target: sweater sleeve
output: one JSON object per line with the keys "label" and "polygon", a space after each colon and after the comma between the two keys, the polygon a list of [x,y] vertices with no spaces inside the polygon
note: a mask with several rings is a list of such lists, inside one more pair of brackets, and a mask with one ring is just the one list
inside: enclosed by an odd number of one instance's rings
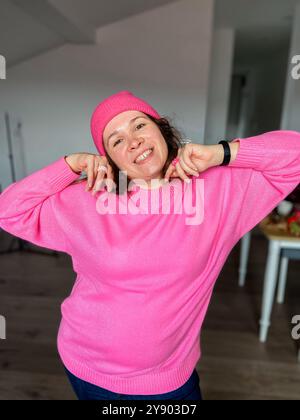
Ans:
{"label": "sweater sleeve", "polygon": [[240,138],[233,140],[241,142],[236,159],[227,166],[223,167],[225,171],[229,171],[230,187],[231,194],[229,198],[231,202],[229,210],[233,218],[232,222],[235,227],[235,231],[239,239],[252,229],[275,208],[283,200],[297,187],[300,182],[300,133],[296,131],[282,130],[268,132],[256,136],[240,139]]}
{"label": "sweater sleeve", "polygon": [[60,159],[20,180],[11,184],[4,190],[0,196],[0,227],[4,230],[14,235],[39,246],[63,252],[67,250],[64,231],[62,228],[63,223],[61,199],[60,194],[66,187],[79,177],[69,166],[65,160],[65,156]]}

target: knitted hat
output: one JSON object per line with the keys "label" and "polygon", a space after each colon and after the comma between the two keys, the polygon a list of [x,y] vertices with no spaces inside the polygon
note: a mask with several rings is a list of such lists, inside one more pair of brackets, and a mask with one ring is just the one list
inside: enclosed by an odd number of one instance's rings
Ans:
{"label": "knitted hat", "polygon": [[123,112],[131,110],[136,110],[157,118],[161,118],[157,111],[152,106],[142,99],[135,96],[129,91],[121,91],[107,98],[96,107],[92,115],[90,124],[92,136],[96,147],[100,154],[105,156],[105,152],[103,144],[103,133],[106,126],[115,116]]}

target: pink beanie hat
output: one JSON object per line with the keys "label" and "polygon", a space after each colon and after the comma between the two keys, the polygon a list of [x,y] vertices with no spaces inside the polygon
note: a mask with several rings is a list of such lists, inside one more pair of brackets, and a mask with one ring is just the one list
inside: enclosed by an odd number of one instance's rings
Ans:
{"label": "pink beanie hat", "polygon": [[157,118],[162,118],[159,114],[152,106],[142,99],[135,96],[129,91],[121,91],[110,96],[100,103],[95,109],[92,115],[90,124],[91,132],[95,145],[100,154],[105,156],[105,152],[103,144],[103,133],[106,126],[115,116],[123,112],[131,110],[136,110]]}

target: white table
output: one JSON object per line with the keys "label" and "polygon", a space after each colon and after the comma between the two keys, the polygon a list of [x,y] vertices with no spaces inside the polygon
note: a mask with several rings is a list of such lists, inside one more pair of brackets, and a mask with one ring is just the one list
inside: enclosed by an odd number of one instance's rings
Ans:
{"label": "white table", "polygon": [[[278,292],[277,299],[277,303],[283,303],[288,269],[288,261],[291,256],[291,252],[298,250],[300,253],[300,238],[298,238],[283,232],[277,232],[273,229],[267,226],[268,216],[258,225],[269,242],[268,249],[268,254],[264,278],[264,283],[259,338],[261,342],[266,342],[269,328],[271,324],[271,316],[277,283],[278,275],[279,262],[281,258],[281,261]],[[239,285],[244,287],[247,272],[247,268],[249,253],[251,238],[251,230],[242,238],[241,249],[241,255],[239,271]]]}

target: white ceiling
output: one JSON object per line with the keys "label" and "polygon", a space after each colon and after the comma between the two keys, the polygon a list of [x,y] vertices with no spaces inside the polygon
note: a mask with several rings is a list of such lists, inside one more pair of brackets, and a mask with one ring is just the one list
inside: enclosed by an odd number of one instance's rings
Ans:
{"label": "white ceiling", "polygon": [[0,0],[0,54],[5,56],[8,66],[23,60],[51,48],[61,45],[64,41],[63,37],[49,29],[16,6],[9,0]]}
{"label": "white ceiling", "polygon": [[[88,42],[92,42],[92,34],[95,29],[102,26],[128,17],[178,0],[48,0],[0,0],[0,54],[5,55],[9,67],[35,55],[68,42]],[[291,28],[294,7],[300,0],[216,0],[215,15],[215,22],[216,26],[234,27],[237,31],[237,50],[238,54],[262,53],[267,50],[282,48],[288,45]]]}
{"label": "white ceiling", "polygon": [[57,5],[64,3],[64,7],[67,9],[71,9],[86,22],[89,23],[95,27],[99,27],[128,17],[151,9],[179,0],[50,0],[52,4]]}
{"label": "white ceiling", "polygon": [[[78,39],[78,33],[76,33],[75,26],[79,27],[80,23],[89,25],[92,30],[102,26],[157,7],[173,2],[178,0],[149,0],[145,1],[137,0],[19,0],[0,0],[0,54],[4,55],[6,59],[8,67],[16,64],[22,61],[47,50],[58,47],[66,42],[72,42],[72,29],[70,24],[68,33],[65,29],[68,23],[75,22],[76,24],[73,28],[73,38]],[[56,8],[58,13],[49,13],[56,10]],[[61,13],[61,20],[58,14]],[[49,16],[44,16],[47,12]],[[66,21],[70,18],[70,22]]]}

